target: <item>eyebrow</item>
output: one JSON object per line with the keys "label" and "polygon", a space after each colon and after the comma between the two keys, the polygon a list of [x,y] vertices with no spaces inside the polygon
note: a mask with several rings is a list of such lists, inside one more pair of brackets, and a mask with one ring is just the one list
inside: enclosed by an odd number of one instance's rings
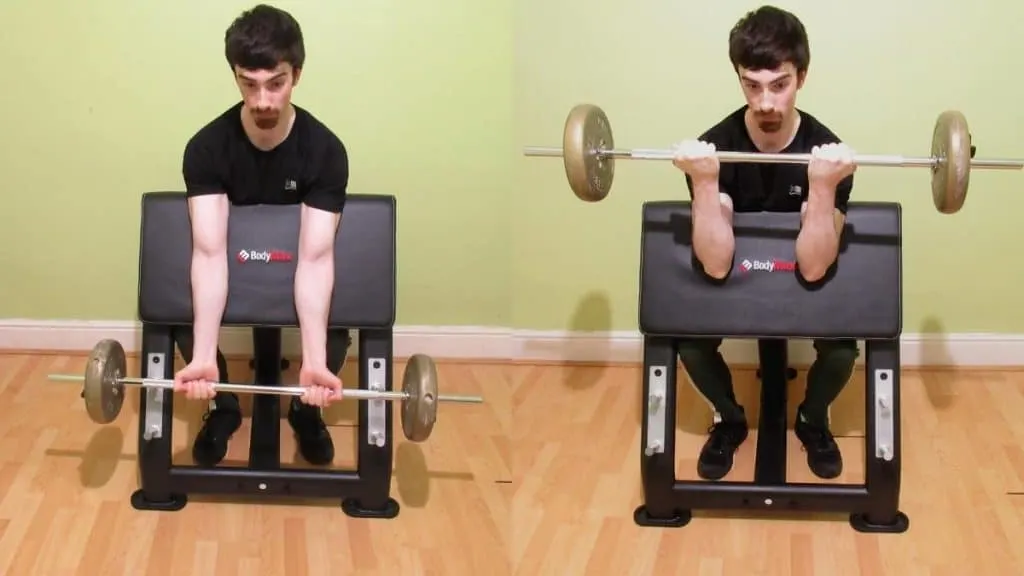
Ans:
{"label": "eyebrow", "polygon": [[[254,78],[243,73],[239,73],[239,77],[244,80],[252,82],[257,82],[258,80]],[[286,76],[286,72],[280,72],[269,79],[268,82],[273,81]]]}
{"label": "eyebrow", "polygon": [[[788,72],[784,74],[767,82],[768,84],[772,84],[784,80],[788,79],[793,75]],[[744,81],[757,84],[760,82],[748,76],[744,75],[743,78]]]}

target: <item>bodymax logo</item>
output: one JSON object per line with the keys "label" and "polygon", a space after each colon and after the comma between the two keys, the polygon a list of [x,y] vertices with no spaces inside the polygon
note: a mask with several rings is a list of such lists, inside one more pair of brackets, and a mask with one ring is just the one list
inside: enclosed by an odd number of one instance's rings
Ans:
{"label": "bodymax logo", "polygon": [[239,263],[251,263],[249,262],[262,263],[290,262],[294,259],[290,252],[282,250],[250,250],[242,249],[237,253],[236,258]]}
{"label": "bodymax logo", "polygon": [[744,273],[757,271],[768,272],[791,272],[796,270],[796,262],[776,259],[763,260],[755,259],[743,259],[740,264],[739,268]]}

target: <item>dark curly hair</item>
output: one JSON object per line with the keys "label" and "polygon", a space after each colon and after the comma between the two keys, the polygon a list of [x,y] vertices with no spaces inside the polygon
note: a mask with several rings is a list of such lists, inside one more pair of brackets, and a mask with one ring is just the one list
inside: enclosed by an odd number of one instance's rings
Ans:
{"label": "dark curly hair", "polygon": [[734,69],[744,68],[752,70],[773,70],[788,62],[792,63],[799,74],[803,74],[809,68],[810,54],[808,38],[804,25],[794,14],[773,6],[763,6],[748,13],[736,23],[729,35],[729,56]]}
{"label": "dark curly hair", "polygon": [[296,69],[302,68],[305,60],[304,42],[300,25],[288,12],[265,4],[260,4],[244,12],[234,20],[225,33],[225,55],[229,65],[233,69],[237,66],[244,69],[255,70],[272,70],[284,61]]}

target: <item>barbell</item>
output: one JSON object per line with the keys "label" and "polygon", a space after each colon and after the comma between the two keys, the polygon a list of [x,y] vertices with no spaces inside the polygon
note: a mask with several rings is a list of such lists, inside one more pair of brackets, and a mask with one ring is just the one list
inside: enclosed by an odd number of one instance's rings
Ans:
{"label": "barbell", "polygon": [[[123,347],[117,340],[105,339],[98,342],[91,351],[83,375],[50,374],[47,379],[57,382],[84,382],[83,395],[88,416],[99,425],[113,422],[121,411],[125,395],[125,387],[129,385],[174,390],[174,381],[167,379],[137,378],[126,377],[126,357]],[[476,396],[442,395],[438,393],[438,378],[435,364],[428,355],[416,354],[409,358],[404,371],[401,391],[379,391],[343,388],[342,399],[401,401],[401,418],[404,436],[412,442],[424,442],[430,435],[437,418],[437,402],[483,403],[483,399]],[[299,386],[270,386],[217,383],[213,386],[215,391],[290,396],[302,396],[306,388]]]}
{"label": "barbell", "polygon": [[[525,156],[563,157],[564,168],[570,187],[579,199],[589,202],[601,201],[609,194],[614,177],[615,161],[619,159],[652,160],[673,160],[675,150],[653,149],[616,149],[609,118],[599,106],[592,104],[580,104],[572,108],[565,121],[562,148],[540,147],[525,147]],[[934,125],[930,157],[910,157],[887,155],[855,155],[853,161],[858,166],[903,167],[931,168],[932,173],[931,189],[934,207],[941,213],[952,214],[960,211],[967,195],[971,170],[975,168],[1017,170],[1024,168],[1024,160],[1010,159],[974,159],[967,121],[961,112],[949,110],[940,113]],[[811,154],[777,154],[719,151],[714,155],[723,163],[809,164]]]}

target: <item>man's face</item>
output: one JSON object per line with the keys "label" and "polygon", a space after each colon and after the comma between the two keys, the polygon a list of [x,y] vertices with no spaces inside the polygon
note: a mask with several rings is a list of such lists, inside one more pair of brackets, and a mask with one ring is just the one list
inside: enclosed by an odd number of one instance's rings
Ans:
{"label": "man's face", "polygon": [[265,130],[273,129],[278,123],[282,113],[290,103],[292,91],[298,80],[300,70],[295,70],[289,63],[282,63],[271,70],[249,70],[235,67],[235,77],[243,99],[245,112],[250,114],[256,126]]}
{"label": "man's face", "polygon": [[794,111],[797,91],[802,87],[805,75],[798,75],[795,66],[788,62],[774,70],[749,70],[741,67],[737,70],[746,101],[759,128],[766,133],[773,133],[782,129],[783,122]]}

